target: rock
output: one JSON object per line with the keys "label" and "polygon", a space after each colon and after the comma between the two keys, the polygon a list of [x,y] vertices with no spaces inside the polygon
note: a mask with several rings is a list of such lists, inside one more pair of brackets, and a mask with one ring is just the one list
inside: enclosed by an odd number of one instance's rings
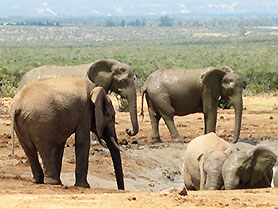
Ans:
{"label": "rock", "polygon": [[181,188],[177,190],[179,191],[177,191],[179,195],[184,196],[186,196],[188,194],[187,191],[186,187],[181,187]]}

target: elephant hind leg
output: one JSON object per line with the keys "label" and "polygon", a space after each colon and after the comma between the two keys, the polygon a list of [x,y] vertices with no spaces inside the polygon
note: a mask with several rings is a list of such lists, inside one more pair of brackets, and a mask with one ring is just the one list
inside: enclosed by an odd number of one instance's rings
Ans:
{"label": "elephant hind leg", "polygon": [[44,183],[44,174],[41,166],[39,162],[38,155],[36,148],[32,142],[28,134],[24,132],[20,132],[16,131],[18,139],[29,161],[31,168],[33,176],[33,180],[31,180],[35,183],[41,184]]}
{"label": "elephant hind leg", "polygon": [[54,144],[52,145],[49,144],[47,147],[40,147],[39,153],[40,153],[43,162],[44,168],[45,177],[44,181],[47,185],[48,184],[58,185],[62,183],[60,179],[60,175],[57,168],[57,160],[59,159],[56,159],[58,150],[57,145]]}
{"label": "elephant hind leg", "polygon": [[56,167],[58,174],[59,179],[60,177],[62,164],[62,160],[64,151],[65,143],[61,143],[63,144],[59,145],[57,149],[55,158],[57,159],[56,162]]}
{"label": "elephant hind leg", "polygon": [[151,122],[152,130],[152,135],[153,143],[159,143],[163,141],[160,139],[159,130],[159,122],[161,118],[160,114],[155,113],[155,112],[152,107],[148,106],[150,107],[148,109]]}

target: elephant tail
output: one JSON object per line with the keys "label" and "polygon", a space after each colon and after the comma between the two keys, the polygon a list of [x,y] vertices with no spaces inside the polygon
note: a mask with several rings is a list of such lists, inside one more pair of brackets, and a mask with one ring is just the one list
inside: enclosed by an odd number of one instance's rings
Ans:
{"label": "elephant tail", "polygon": [[16,115],[21,111],[17,109],[14,110],[10,105],[9,112],[9,113],[11,121],[11,133],[12,145],[12,149],[11,153],[12,157],[14,155],[15,141],[14,129],[15,125],[15,119]]}
{"label": "elephant tail", "polygon": [[141,102],[141,111],[140,115],[142,119],[143,122],[144,118],[144,96],[146,92],[146,89],[143,89],[142,93]]}

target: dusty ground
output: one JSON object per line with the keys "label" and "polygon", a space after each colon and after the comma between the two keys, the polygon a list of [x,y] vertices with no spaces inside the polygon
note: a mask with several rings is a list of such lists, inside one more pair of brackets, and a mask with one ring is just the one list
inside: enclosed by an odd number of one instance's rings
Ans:
{"label": "dusty ground", "polygon": [[[117,192],[112,163],[108,151],[98,145],[92,145],[91,149],[88,181],[92,188],[88,189],[73,187],[75,166],[73,140],[69,138],[63,160],[62,176],[63,186],[39,185],[31,183],[31,174],[28,162],[16,138],[15,156],[11,156],[10,122],[7,115],[2,114],[0,118],[0,208],[111,208],[228,208],[278,208],[278,189],[274,188],[250,190],[218,191],[189,191],[186,196],[181,196],[176,193],[165,194],[160,191],[170,188],[179,188],[183,185],[182,172],[183,153],[187,143],[171,143],[168,130],[162,120],[160,130],[164,143],[151,145],[151,127],[146,106],[145,109],[145,117],[143,121],[139,117],[140,133],[134,137],[125,136],[124,130],[130,127],[129,114],[118,112],[116,116],[118,138],[128,142],[122,153],[122,157],[125,180],[126,192]],[[278,94],[269,96],[245,97],[241,141],[269,144],[278,155]],[[189,140],[203,133],[204,122],[202,114],[194,114],[188,116],[175,118],[176,124],[181,135],[185,136]],[[217,134],[229,141],[233,135],[234,119],[233,110],[219,110],[218,117]],[[1,99],[1,112],[5,111],[6,100]],[[141,99],[138,98],[138,111],[141,105]],[[114,105],[117,109],[117,101],[114,100]]]}

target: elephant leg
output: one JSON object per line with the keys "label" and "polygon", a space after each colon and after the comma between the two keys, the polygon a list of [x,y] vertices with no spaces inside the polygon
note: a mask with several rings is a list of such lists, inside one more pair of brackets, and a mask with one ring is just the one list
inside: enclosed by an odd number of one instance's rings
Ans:
{"label": "elephant leg", "polygon": [[163,116],[163,118],[165,122],[165,123],[167,126],[169,131],[172,138],[173,139],[178,141],[179,139],[180,141],[180,136],[178,132],[174,123],[174,121],[173,117],[165,116]]}
{"label": "elephant leg", "polygon": [[62,160],[64,151],[65,143],[61,144],[57,149],[56,154],[56,160],[57,158],[56,164],[56,168],[58,173],[59,179],[60,177],[62,164]]}
{"label": "elephant leg", "polygon": [[38,158],[38,154],[36,149],[34,146],[30,147],[22,140],[21,136],[17,134],[18,138],[25,153],[29,161],[31,168],[33,176],[33,177],[32,181],[35,183],[40,184],[44,183],[44,175],[43,170],[39,162]]}
{"label": "elephant leg", "polygon": [[43,164],[44,165],[45,181],[43,181],[47,184],[58,185],[62,184],[60,177],[58,173],[57,166],[57,161],[58,159],[56,158],[57,150],[58,149],[56,144],[49,144],[48,146],[40,147],[39,151],[42,158]]}
{"label": "elephant leg", "polygon": [[75,133],[75,151],[76,161],[75,178],[76,178],[75,182],[75,186],[90,188],[90,186],[87,181],[88,165],[89,158],[90,140],[90,133],[89,129],[85,130],[81,128],[82,125],[78,127],[76,132]]}
{"label": "elephant leg", "polygon": [[179,142],[184,142],[184,137],[180,136],[174,123],[174,110],[175,109],[171,108],[172,110],[170,113],[168,109],[168,113],[166,115],[165,113],[161,114],[164,121],[166,125],[167,126],[171,136],[174,141]]}
{"label": "elephant leg", "polygon": [[159,143],[163,141],[160,139],[159,130],[159,122],[161,118],[162,117],[158,114],[156,114],[152,107],[149,104],[148,106],[149,116],[151,121],[152,131],[152,135],[153,143]]}
{"label": "elephant leg", "polygon": [[[28,159],[30,164],[33,177],[32,181],[35,183],[41,184],[44,183],[44,175],[43,170],[40,164],[38,159],[38,155],[37,150],[33,143],[29,133],[27,133],[27,129],[24,127],[16,127],[18,126],[14,127],[18,138],[21,145]],[[22,121],[19,121],[19,123],[22,123]]]}

